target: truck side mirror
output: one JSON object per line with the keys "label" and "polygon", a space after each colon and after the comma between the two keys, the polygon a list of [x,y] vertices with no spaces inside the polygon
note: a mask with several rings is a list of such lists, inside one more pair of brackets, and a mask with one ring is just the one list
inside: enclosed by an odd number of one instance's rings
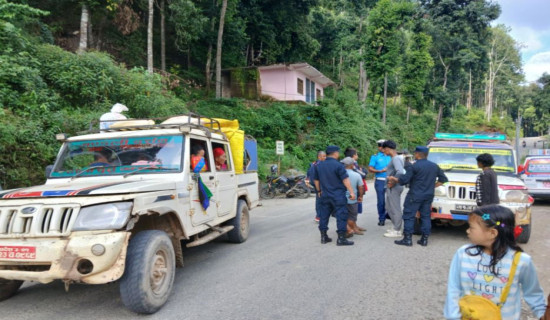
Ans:
{"label": "truck side mirror", "polygon": [[45,175],[47,179],[50,175],[53,169],[54,165],[49,165],[47,167],[46,165],[45,171]]}

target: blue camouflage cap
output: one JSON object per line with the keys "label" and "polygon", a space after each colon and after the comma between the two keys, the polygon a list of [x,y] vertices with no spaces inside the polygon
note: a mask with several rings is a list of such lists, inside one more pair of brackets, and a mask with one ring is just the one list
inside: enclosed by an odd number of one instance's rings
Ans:
{"label": "blue camouflage cap", "polygon": [[414,152],[428,153],[429,151],[429,149],[427,147],[423,146],[417,146]]}
{"label": "blue camouflage cap", "polygon": [[340,150],[340,148],[338,146],[334,145],[329,145],[331,146],[327,146],[326,151],[327,155],[328,154],[335,152],[339,152]]}

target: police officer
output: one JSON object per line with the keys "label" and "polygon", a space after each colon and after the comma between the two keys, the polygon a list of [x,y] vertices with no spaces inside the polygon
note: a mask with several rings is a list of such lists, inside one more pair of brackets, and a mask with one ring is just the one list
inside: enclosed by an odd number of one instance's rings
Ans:
{"label": "police officer", "polygon": [[402,185],[410,184],[410,189],[405,199],[403,215],[404,225],[404,238],[395,242],[395,244],[407,246],[412,246],[412,234],[414,230],[414,221],[416,213],[420,211],[422,238],[416,242],[423,246],[427,246],[428,242],[428,238],[431,232],[431,206],[434,196],[434,192],[435,188],[449,181],[437,164],[427,160],[429,149],[423,146],[417,146],[414,152],[414,156],[416,161],[413,165],[406,168],[406,173],[397,177],[388,177],[389,180]]}
{"label": "police officer", "polygon": [[348,175],[343,164],[338,161],[340,149],[338,146],[328,146],[326,149],[326,160],[318,164],[315,168],[313,176],[316,189],[319,190],[318,195],[320,198],[320,217],[319,228],[321,235],[321,243],[324,244],[333,240],[327,236],[329,217],[333,211],[337,220],[338,246],[349,245],[353,245],[354,243],[346,239],[348,212],[347,206],[346,189],[349,193],[349,199],[353,201],[356,197],[350,183]]}

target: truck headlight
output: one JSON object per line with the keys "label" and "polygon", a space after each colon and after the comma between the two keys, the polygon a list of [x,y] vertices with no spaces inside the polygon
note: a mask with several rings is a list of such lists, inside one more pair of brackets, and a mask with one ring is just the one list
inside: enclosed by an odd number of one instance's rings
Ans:
{"label": "truck headlight", "polygon": [[132,208],[132,202],[119,202],[115,203],[111,203],[91,206],[81,208],[80,212],[73,226],[72,230],[75,231],[100,230],[113,229],[120,229],[128,222]]}
{"label": "truck headlight", "polygon": [[440,186],[436,188],[435,189],[434,194],[439,197],[443,197],[447,195],[447,190],[446,186]]}
{"label": "truck headlight", "polygon": [[527,195],[521,190],[511,190],[506,192],[505,192],[502,199],[506,202],[526,202]]}

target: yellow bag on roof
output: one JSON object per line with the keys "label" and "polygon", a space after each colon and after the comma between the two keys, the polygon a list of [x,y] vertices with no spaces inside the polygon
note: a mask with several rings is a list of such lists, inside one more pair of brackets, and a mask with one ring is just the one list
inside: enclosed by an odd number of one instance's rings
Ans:
{"label": "yellow bag on roof", "polygon": [[244,132],[245,131],[231,128],[223,128],[222,126],[222,131],[227,137],[230,143],[231,152],[236,174],[243,174],[244,152]]}
{"label": "yellow bag on roof", "polygon": [[218,121],[220,124],[221,128],[232,129],[238,130],[239,128],[239,124],[238,120],[231,120],[218,118],[214,118],[214,120]]}

